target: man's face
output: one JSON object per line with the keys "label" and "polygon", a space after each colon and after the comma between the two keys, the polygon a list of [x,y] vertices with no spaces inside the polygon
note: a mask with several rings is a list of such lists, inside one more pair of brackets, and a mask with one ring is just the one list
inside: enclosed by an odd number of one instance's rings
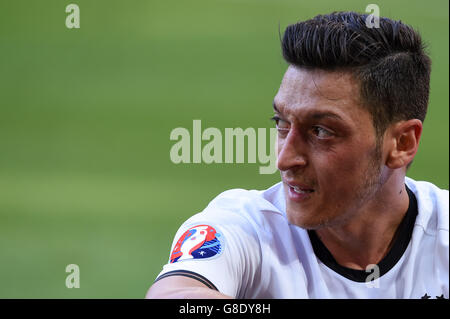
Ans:
{"label": "man's face", "polygon": [[274,99],[274,107],[278,130],[278,168],[281,172],[287,205],[287,215],[290,222],[301,227],[311,229],[342,224],[360,212],[366,203],[373,198],[381,184],[381,147],[377,147],[376,138],[371,116],[360,104],[358,86],[349,73],[335,72],[328,72],[320,70],[307,70],[290,66],[285,74],[279,90]]}

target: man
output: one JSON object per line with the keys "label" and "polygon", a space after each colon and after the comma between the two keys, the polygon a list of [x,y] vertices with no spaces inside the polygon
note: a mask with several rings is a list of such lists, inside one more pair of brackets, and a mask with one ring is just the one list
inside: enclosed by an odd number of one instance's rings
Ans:
{"label": "man", "polygon": [[287,27],[282,42],[283,55],[289,65],[273,104],[278,135],[278,166],[283,181],[264,191],[229,190],[219,195],[203,211],[186,221],[175,236],[170,260],[146,295],[150,298],[448,298],[449,267],[448,236],[448,192],[426,182],[418,182],[406,177],[406,172],[418,149],[428,102],[431,61],[424,52],[420,37],[412,28],[398,21],[381,18],[379,28],[368,28],[364,22],[367,17],[350,11],[316,17]]}

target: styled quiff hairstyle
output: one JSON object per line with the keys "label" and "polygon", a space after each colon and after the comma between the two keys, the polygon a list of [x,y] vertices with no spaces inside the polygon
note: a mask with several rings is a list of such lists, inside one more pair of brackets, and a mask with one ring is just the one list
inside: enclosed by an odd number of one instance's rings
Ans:
{"label": "styled quiff hairstyle", "polygon": [[382,137],[386,129],[391,123],[402,120],[417,119],[424,121],[428,104],[431,61],[425,52],[420,35],[413,28],[398,21],[380,17],[379,22],[379,27],[366,27],[367,14],[361,14],[353,12],[335,12],[327,15],[319,15],[309,20],[290,25],[286,28],[282,41],[283,58],[290,64],[302,68],[315,68],[332,71],[337,70],[349,71],[359,83],[361,104],[371,113],[376,134],[378,138]]}

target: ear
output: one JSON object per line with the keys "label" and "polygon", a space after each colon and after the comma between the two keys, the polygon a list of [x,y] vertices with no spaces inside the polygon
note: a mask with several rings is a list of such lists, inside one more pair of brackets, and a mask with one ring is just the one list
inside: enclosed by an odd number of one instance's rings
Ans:
{"label": "ear", "polygon": [[412,161],[417,152],[421,135],[423,128],[422,122],[417,119],[411,119],[411,120],[394,123],[389,129],[390,149],[386,160],[386,164],[389,168],[394,169],[405,167]]}

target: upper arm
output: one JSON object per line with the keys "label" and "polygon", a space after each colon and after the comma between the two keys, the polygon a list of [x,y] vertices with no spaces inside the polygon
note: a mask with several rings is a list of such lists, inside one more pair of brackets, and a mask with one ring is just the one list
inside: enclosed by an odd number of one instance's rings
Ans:
{"label": "upper arm", "polygon": [[[189,297],[194,288],[197,293],[200,288],[209,294],[221,294],[239,298],[244,297],[249,287],[260,273],[261,253],[258,237],[251,224],[240,214],[214,208],[214,211],[195,215],[182,225],[175,236],[171,249],[169,261],[158,276],[156,282],[147,296],[151,298],[178,298],[173,295],[184,298],[185,294],[180,294],[179,287],[183,287],[183,293],[186,293],[186,289],[190,289]],[[184,278],[175,278],[181,274]],[[196,281],[193,288],[192,280]],[[198,286],[199,282],[202,286]]]}
{"label": "upper arm", "polygon": [[152,285],[147,293],[146,298],[151,299],[174,299],[189,298],[202,299],[225,298],[232,298],[229,296],[222,294],[201,281],[193,278],[179,275],[171,275],[158,280]]}

